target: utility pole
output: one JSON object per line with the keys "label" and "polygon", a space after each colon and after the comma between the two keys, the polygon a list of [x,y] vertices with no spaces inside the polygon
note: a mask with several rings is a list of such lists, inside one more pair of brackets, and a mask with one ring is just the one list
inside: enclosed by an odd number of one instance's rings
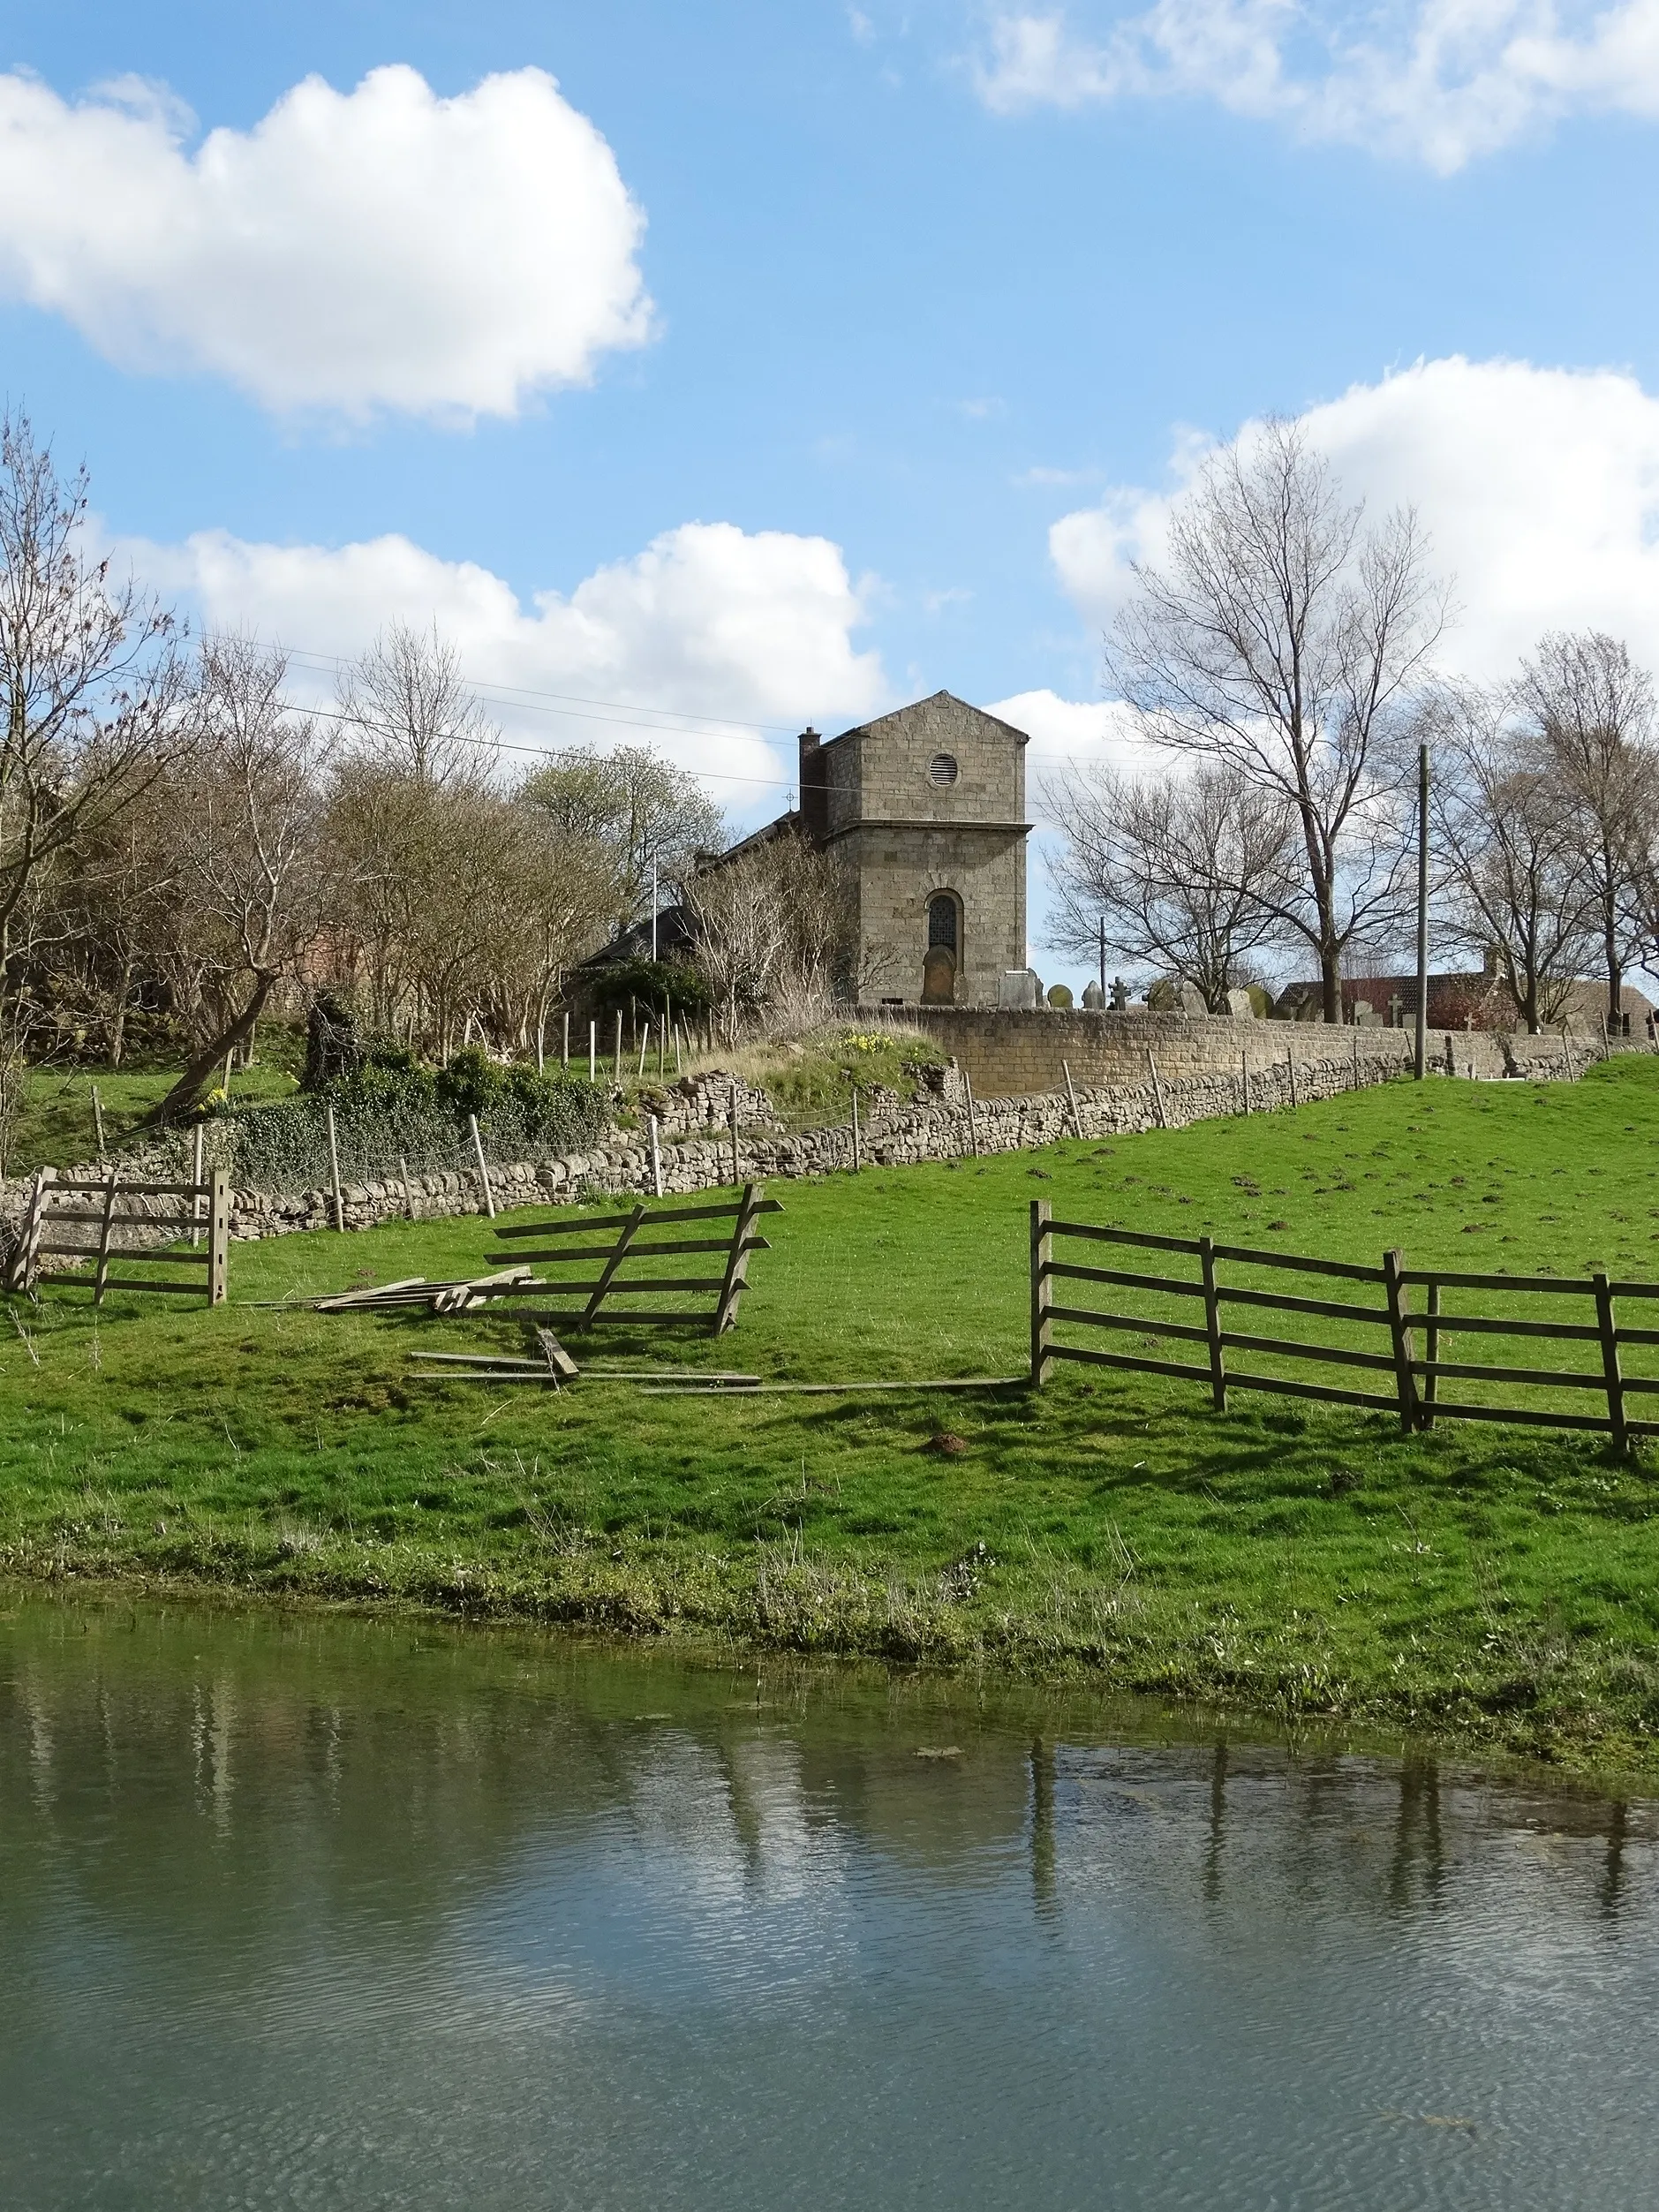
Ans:
{"label": "utility pole", "polygon": [[1105,919],[1103,914],[1098,920],[1098,955],[1099,964],[1098,976],[1102,1008],[1107,1004],[1106,970],[1106,952]]}
{"label": "utility pole", "polygon": [[1419,749],[1418,794],[1417,975],[1414,1074],[1419,1082],[1425,1078],[1427,1045],[1429,821],[1429,771],[1428,745],[1424,743]]}
{"label": "utility pole", "polygon": [[651,956],[653,965],[657,963],[659,955],[658,917],[659,884],[657,861],[653,857],[652,878],[652,920]]}

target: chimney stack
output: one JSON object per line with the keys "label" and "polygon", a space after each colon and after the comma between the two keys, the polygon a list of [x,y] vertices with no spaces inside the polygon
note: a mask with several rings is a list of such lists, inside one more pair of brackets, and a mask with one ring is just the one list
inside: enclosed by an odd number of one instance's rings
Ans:
{"label": "chimney stack", "polygon": [[803,834],[811,845],[820,846],[826,841],[828,831],[828,788],[819,734],[810,725],[798,736],[798,762],[799,812]]}

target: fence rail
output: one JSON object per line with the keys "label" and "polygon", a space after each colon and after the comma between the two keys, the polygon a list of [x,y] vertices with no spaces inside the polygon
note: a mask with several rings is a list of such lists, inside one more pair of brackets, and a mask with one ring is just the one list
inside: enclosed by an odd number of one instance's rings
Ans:
{"label": "fence rail", "polygon": [[[1030,1354],[1032,1383],[1041,1385],[1056,1361],[1152,1373],[1209,1385],[1216,1409],[1225,1410],[1228,1391],[1248,1389],[1393,1412],[1404,1433],[1429,1430],[1442,1418],[1515,1422],[1609,1433],[1621,1453],[1637,1438],[1659,1434],[1659,1421],[1632,1418],[1625,1401],[1659,1394],[1659,1376],[1626,1373],[1625,1352],[1659,1346],[1659,1328],[1620,1325],[1618,1301],[1659,1299],[1659,1283],[1616,1280],[1600,1270],[1584,1277],[1520,1276],[1407,1268],[1399,1250],[1387,1251],[1377,1267],[1054,1219],[1048,1203],[1037,1201],[1030,1213]],[[1459,1336],[1551,1341],[1600,1349],[1594,1369],[1536,1367],[1496,1359],[1441,1357],[1441,1339]],[[1150,1272],[1056,1257],[1056,1243],[1104,1244],[1177,1256],[1196,1264],[1194,1273]],[[1218,1278],[1221,1266],[1319,1277],[1373,1287],[1375,1301],[1302,1295]],[[1226,1325],[1231,1312],[1243,1319],[1263,1310],[1377,1334],[1369,1344]],[[1589,1302],[1591,1315],[1581,1320],[1535,1312],[1447,1311],[1446,1292],[1478,1293],[1489,1301]],[[1440,1394],[1441,1379],[1510,1391],[1598,1394],[1606,1410]],[[1122,1310],[1119,1304],[1059,1302],[1054,1286],[1069,1282],[1132,1293],[1175,1306],[1176,1312]],[[1072,1340],[1073,1331],[1138,1336],[1145,1345],[1203,1346],[1204,1363]],[[1389,1376],[1391,1389],[1355,1387],[1268,1370],[1260,1363],[1347,1368],[1360,1379]],[[1248,1355],[1251,1366],[1240,1366],[1228,1355]],[[1202,1304],[1202,1319],[1179,1317]]]}
{"label": "fence rail", "polygon": [[[502,1240],[543,1240],[543,1249],[518,1248],[493,1258],[555,1265],[602,1264],[592,1280],[564,1279],[508,1288],[498,1295],[509,1298],[583,1298],[584,1304],[567,1309],[545,1308],[532,1317],[553,1327],[578,1331],[602,1325],[687,1327],[718,1335],[735,1325],[751,1252],[771,1249],[767,1240],[754,1232],[759,1215],[781,1212],[780,1202],[764,1197],[764,1185],[750,1182],[734,1203],[652,1209],[642,1202],[625,1213],[582,1219],[497,1225],[495,1234]],[[623,1273],[637,1261],[712,1253],[724,1254],[726,1265],[716,1274]],[[715,1298],[712,1309],[603,1310],[610,1302],[642,1295]],[[729,1236],[658,1238],[661,1228],[732,1219]],[[571,1244],[558,1241],[572,1237],[592,1238],[607,1230],[618,1233],[607,1242]]]}
{"label": "fence rail", "polygon": [[[117,1167],[99,1181],[60,1178],[50,1166],[38,1170],[19,1240],[12,1256],[6,1287],[32,1292],[49,1281],[70,1287],[85,1279],[64,1271],[48,1273],[40,1264],[45,1257],[93,1261],[93,1303],[101,1307],[109,1290],[204,1297],[210,1307],[227,1300],[230,1211],[230,1178],[220,1169],[202,1182],[124,1181]],[[115,1244],[116,1230],[137,1227],[176,1234],[158,1247],[141,1249]],[[156,1265],[205,1270],[205,1277],[183,1280],[150,1274],[147,1269]],[[120,1211],[121,1200],[174,1200],[170,1206]],[[113,1263],[144,1268],[139,1275],[115,1275],[109,1271]],[[188,1233],[192,1249],[176,1249]]]}

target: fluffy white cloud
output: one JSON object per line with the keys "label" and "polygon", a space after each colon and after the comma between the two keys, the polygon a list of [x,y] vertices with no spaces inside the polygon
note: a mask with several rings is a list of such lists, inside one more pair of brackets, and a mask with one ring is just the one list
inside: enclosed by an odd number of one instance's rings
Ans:
{"label": "fluffy white cloud", "polygon": [[412,68],[378,68],[344,95],[313,76],[290,89],[250,132],[218,129],[187,153],[191,118],[155,89],[126,81],[72,106],[26,74],[0,74],[0,293],[65,316],[105,357],[126,367],[218,374],[275,411],[326,410],[358,419],[383,408],[441,418],[515,414],[537,389],[587,380],[600,352],[645,342],[651,312],[634,257],[644,226],[604,138],[538,69],[492,76],[462,96],[440,99]]}
{"label": "fluffy white cloud", "polygon": [[981,99],[1001,113],[1043,105],[1068,109],[1135,97],[1182,96],[1210,99],[1240,115],[1286,123],[1304,138],[1347,141],[1422,162],[1444,174],[1572,113],[1659,114],[1659,0],[1619,0],[1605,9],[1582,0],[1402,0],[1377,9],[1294,4],[1293,0],[1158,0],[1144,11],[1116,17],[1095,37],[1074,34],[1061,12],[999,14],[975,72]]}
{"label": "fluffy white cloud", "polygon": [[[542,591],[526,607],[505,580],[475,562],[446,561],[397,534],[336,547],[250,543],[220,531],[203,532],[172,548],[131,542],[123,549],[137,571],[163,592],[188,599],[208,630],[246,629],[294,651],[296,686],[326,697],[328,660],[354,658],[394,619],[423,629],[434,623],[459,653],[464,675],[517,743],[646,743],[714,779],[714,796],[739,812],[775,812],[796,769],[788,732],[811,717],[824,725],[865,716],[888,696],[879,654],[853,646],[865,610],[838,547],[826,539],[691,522],[663,533],[636,556],[598,569],[568,594]],[[742,725],[781,724],[775,738]]]}
{"label": "fluffy white cloud", "polygon": [[[1444,666],[1484,677],[1503,675],[1548,629],[1597,626],[1620,636],[1651,666],[1659,667],[1659,403],[1626,374],[1543,369],[1516,361],[1473,362],[1456,356],[1419,366],[1308,411],[1302,419],[1311,441],[1329,457],[1347,490],[1377,514],[1399,502],[1415,505],[1430,537],[1432,564],[1452,579],[1460,615],[1440,655]],[[1158,558],[1171,504],[1202,458],[1203,443],[1187,435],[1178,443],[1166,490],[1113,490],[1098,506],[1066,515],[1051,528],[1050,551],[1067,593],[1092,622],[1108,623],[1130,585],[1129,561]]]}

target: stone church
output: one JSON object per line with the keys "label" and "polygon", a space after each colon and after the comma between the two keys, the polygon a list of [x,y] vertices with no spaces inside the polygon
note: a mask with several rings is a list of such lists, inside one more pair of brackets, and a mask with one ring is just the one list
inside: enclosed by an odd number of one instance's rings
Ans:
{"label": "stone church", "polygon": [[867,1003],[996,1006],[1004,973],[1026,966],[1025,734],[944,691],[824,742],[811,728],[799,737],[799,807],[760,835],[795,829],[816,847],[843,855],[855,877],[858,910],[861,996]]}

